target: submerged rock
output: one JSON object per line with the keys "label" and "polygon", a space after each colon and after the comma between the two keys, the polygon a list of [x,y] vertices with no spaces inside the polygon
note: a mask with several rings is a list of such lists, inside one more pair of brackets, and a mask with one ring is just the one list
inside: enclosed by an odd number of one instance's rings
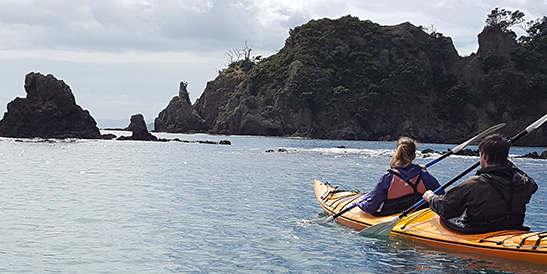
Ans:
{"label": "submerged rock", "polygon": [[47,76],[39,73],[32,72],[26,75],[24,88],[27,94],[26,98],[17,97],[7,105],[7,111],[0,123],[0,136],[7,137],[32,138],[71,138],[98,139],[102,138],[96,122],[87,110],[84,110],[76,104],[75,98],[69,86],[62,80],[56,79],[53,75],[49,74]]}

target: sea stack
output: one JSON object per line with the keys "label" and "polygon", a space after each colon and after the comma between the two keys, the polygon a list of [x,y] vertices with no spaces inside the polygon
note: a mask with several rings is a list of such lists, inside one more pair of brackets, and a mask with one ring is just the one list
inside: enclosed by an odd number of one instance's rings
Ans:
{"label": "sea stack", "polygon": [[182,132],[187,133],[204,132],[209,128],[205,121],[192,106],[187,89],[188,82],[182,81],[179,87],[179,95],[172,98],[167,107],[159,113],[158,117],[155,119],[154,126],[156,132]]}
{"label": "sea stack", "polygon": [[129,126],[124,130],[132,131],[132,136],[128,137],[123,136],[117,139],[120,140],[136,140],[153,141],[157,141],[158,139],[157,137],[149,133],[148,129],[147,129],[143,114],[136,114],[131,116]]}
{"label": "sea stack", "polygon": [[6,137],[27,138],[67,138],[98,139],[102,138],[96,122],[87,110],[84,110],[76,104],[75,98],[69,86],[62,80],[58,80],[52,74],[45,75],[35,72],[26,74],[24,87],[27,94],[26,98],[17,97],[7,105],[7,111],[0,123],[0,136]]}

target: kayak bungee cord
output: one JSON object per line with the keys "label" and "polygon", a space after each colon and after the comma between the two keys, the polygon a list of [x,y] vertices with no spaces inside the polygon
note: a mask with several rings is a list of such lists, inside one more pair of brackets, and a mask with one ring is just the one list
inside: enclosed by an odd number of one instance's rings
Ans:
{"label": "kayak bungee cord", "polygon": [[[349,204],[363,196],[365,194],[355,193],[350,193],[350,194],[337,198],[338,199],[328,206],[334,209],[332,210],[336,210],[341,204],[343,209],[345,207]],[[348,199],[350,200],[348,201],[344,201]],[[336,206],[335,204],[336,202]]]}
{"label": "kayak bungee cord", "polygon": [[[505,240],[506,242],[512,238],[522,235],[528,234],[531,232],[523,232],[519,234],[514,234],[505,239],[504,239],[497,241],[487,240],[490,238],[502,236],[504,235],[498,235],[494,234],[487,237],[479,240],[479,243],[487,242],[494,243],[501,246],[508,247],[524,248],[528,248],[532,250],[535,250],[539,248],[547,248],[547,246],[540,246],[541,240],[546,237],[547,237],[547,232],[541,232],[533,233],[523,238],[519,244],[505,244]],[[538,238],[532,246],[528,245],[525,245],[526,241],[532,237],[536,237]]]}
{"label": "kayak bungee cord", "polygon": [[426,209],[422,211],[418,214],[415,216],[414,216],[409,220],[402,226],[402,229],[405,229],[407,225],[408,225],[414,221],[415,221],[423,216],[427,214],[432,210],[428,208],[426,208]]}
{"label": "kayak bungee cord", "polygon": [[341,192],[350,192],[350,193],[343,196],[339,197],[334,201],[330,204],[325,204],[327,205],[334,211],[342,204],[342,200],[344,200],[351,197],[350,201],[345,203],[342,207],[343,208],[349,204],[357,199],[365,195],[355,191],[341,190],[338,189],[338,186],[333,186],[331,185],[327,182],[324,183],[328,185],[331,186],[335,189],[333,190],[326,190],[324,194],[322,196],[321,194],[321,199],[327,200],[329,197],[333,197],[334,194]]}
{"label": "kayak bungee cord", "polygon": [[355,195],[355,197],[348,202],[344,204],[342,208],[346,207],[349,204],[355,201],[356,200],[360,200],[361,197],[365,196],[365,194],[357,194],[359,195]]}

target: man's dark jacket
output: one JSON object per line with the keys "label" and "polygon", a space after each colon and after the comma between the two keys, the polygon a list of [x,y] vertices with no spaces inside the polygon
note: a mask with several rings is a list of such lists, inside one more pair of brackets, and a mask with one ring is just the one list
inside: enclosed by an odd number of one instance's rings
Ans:
{"label": "man's dark jacket", "polygon": [[481,233],[505,229],[523,229],[523,225],[526,207],[532,195],[538,187],[534,180],[511,163],[509,162],[503,166],[488,167],[478,170],[475,176],[470,177],[455,187],[449,190],[443,195],[435,195],[429,202],[430,208],[442,217],[445,224],[451,228],[464,233]]}

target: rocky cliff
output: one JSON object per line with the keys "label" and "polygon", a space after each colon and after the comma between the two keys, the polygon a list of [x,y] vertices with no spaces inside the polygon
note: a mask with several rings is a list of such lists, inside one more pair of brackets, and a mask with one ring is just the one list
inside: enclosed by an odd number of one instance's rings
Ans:
{"label": "rocky cliff", "polygon": [[[469,57],[459,57],[450,38],[436,32],[427,33],[421,28],[408,23],[392,26],[383,26],[349,16],[335,20],[327,19],[314,20],[291,30],[283,48],[277,53],[255,64],[248,65],[249,60],[243,60],[222,71],[214,81],[209,82],[203,94],[192,107],[206,123],[208,132],[218,134],[239,134],[293,136],[336,139],[391,140],[403,135],[412,137],[422,142],[437,142],[450,143],[463,141],[482,129],[501,122],[508,123],[502,133],[509,136],[515,134],[547,112],[547,74],[544,70],[545,64],[539,64],[534,68],[526,65],[531,55],[508,34],[487,26],[479,36],[479,51]],[[522,140],[520,144],[547,145],[546,130],[540,129]],[[184,123],[175,122],[164,126],[181,128],[180,132],[186,132]]]}
{"label": "rocky cliff", "polygon": [[87,110],[84,110],[76,104],[75,98],[69,86],[62,81],[57,79],[52,74],[46,75],[32,72],[26,75],[24,87],[27,94],[26,98],[20,98],[18,97],[7,105],[7,111],[0,123],[0,136],[7,137],[17,137],[32,138],[36,137],[45,138],[73,138],[96,139],[102,138],[95,121]]}

